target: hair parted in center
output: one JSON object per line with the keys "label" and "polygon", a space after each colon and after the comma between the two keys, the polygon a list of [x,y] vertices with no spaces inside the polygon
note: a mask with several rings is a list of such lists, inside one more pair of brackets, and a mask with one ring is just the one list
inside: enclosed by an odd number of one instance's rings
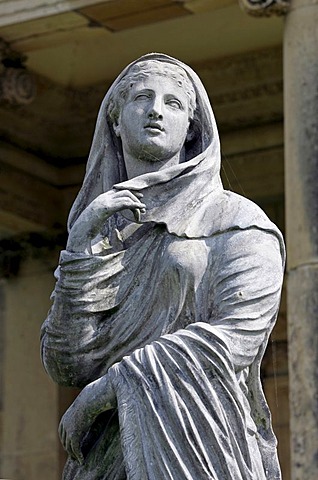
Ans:
{"label": "hair parted in center", "polygon": [[134,64],[128,71],[124,77],[120,80],[111,93],[108,106],[107,113],[112,123],[117,123],[120,113],[131,87],[138,82],[152,75],[159,75],[171,78],[175,80],[177,85],[184,90],[188,97],[189,101],[189,120],[193,119],[196,106],[196,96],[194,88],[184,69],[176,65],[156,60],[146,60]]}

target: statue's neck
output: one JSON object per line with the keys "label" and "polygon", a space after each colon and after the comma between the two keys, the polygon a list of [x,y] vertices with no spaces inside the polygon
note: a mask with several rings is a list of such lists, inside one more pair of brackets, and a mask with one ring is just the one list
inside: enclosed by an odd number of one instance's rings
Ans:
{"label": "statue's neck", "polygon": [[133,156],[126,152],[124,152],[124,161],[126,169],[128,180],[141,175],[144,174],[159,171],[173,166],[178,164],[183,161],[183,156],[180,151],[172,157],[166,160],[159,161],[155,161],[144,159],[137,158]]}

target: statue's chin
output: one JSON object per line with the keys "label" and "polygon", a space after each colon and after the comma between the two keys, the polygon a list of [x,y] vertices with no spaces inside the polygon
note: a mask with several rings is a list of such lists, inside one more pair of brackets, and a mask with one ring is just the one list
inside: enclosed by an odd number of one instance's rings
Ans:
{"label": "statue's chin", "polygon": [[143,145],[138,149],[137,155],[134,155],[136,159],[147,162],[156,163],[164,162],[173,156],[169,150],[155,141],[150,141]]}
{"label": "statue's chin", "polygon": [[165,144],[164,146],[156,143],[150,143],[152,144],[143,145],[139,150],[137,155],[133,156],[138,160],[151,163],[157,165],[160,170],[160,164],[164,165],[167,161],[168,162],[176,156],[181,157],[182,149],[168,148]]}

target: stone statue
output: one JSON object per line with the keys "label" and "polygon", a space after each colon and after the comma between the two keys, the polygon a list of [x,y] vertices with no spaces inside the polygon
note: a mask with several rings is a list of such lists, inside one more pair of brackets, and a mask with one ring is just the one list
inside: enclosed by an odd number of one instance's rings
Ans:
{"label": "stone statue", "polygon": [[68,247],[61,253],[52,307],[42,329],[42,357],[46,372],[61,385],[82,387],[81,392],[62,418],[59,429],[61,440],[69,455],[64,471],[64,480],[213,480],[272,480],[281,478],[269,412],[260,383],[260,364],[278,312],[284,267],[284,246],[280,232],[254,203],[222,188],[220,176],[220,153],[218,132],[207,94],[198,76],[182,62],[162,54],[148,54],[129,65],[112,85],[101,105],[83,184],[70,212]]}

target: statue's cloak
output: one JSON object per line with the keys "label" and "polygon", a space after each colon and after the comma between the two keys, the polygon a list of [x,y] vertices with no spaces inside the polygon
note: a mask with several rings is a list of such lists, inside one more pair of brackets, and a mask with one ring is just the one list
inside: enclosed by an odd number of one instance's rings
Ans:
{"label": "statue's cloak", "polygon": [[[187,145],[185,162],[162,171],[127,180],[120,150],[107,119],[108,92],[101,107],[83,186],[71,210],[69,221],[70,228],[87,205],[101,193],[113,187],[141,192],[148,211],[141,215],[139,230],[131,229],[130,211],[109,218],[101,235],[107,240],[106,248],[97,254],[62,252],[52,308],[42,330],[42,356],[45,367],[54,380],[61,384],[83,386],[107,373],[116,393],[118,409],[101,415],[81,446],[87,459],[82,467],[69,458],[64,471],[64,480],[200,480],[277,480],[281,478],[276,451],[276,440],[271,428],[270,415],[262,390],[259,374],[261,360],[277,316],[283,275],[284,247],[280,232],[256,205],[240,196],[223,190],[219,174],[220,166],[219,140],[214,118],[205,90],[196,74],[187,66],[165,55],[151,54],[136,60],[154,59],[182,66],[196,89],[197,107],[193,129],[200,133]],[[113,85],[126,73],[126,68]]]}

